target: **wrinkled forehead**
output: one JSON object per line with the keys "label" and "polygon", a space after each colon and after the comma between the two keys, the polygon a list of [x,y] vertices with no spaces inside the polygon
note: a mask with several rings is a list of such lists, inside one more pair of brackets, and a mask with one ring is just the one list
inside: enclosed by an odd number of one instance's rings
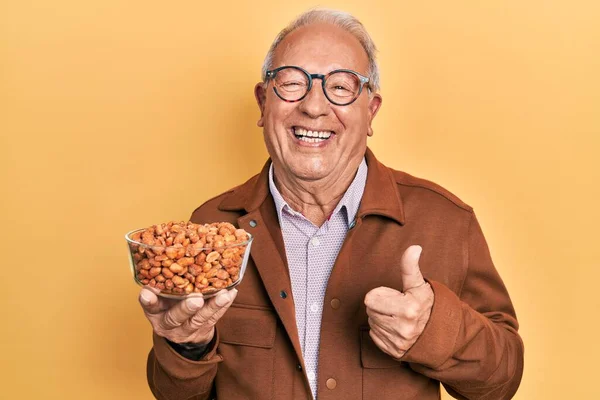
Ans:
{"label": "wrinkled forehead", "polygon": [[311,73],[318,73],[325,74],[335,69],[351,69],[364,75],[368,74],[368,58],[366,52],[356,37],[343,29],[327,23],[314,23],[297,29],[287,35],[283,41],[279,44],[275,52],[272,67],[275,68],[286,65],[293,65],[302,67]]}

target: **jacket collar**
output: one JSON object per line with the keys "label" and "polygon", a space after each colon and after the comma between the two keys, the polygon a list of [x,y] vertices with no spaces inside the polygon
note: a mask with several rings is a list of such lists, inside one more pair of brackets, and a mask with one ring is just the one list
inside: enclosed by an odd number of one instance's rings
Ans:
{"label": "jacket collar", "polygon": [[[405,220],[403,205],[392,170],[378,161],[371,150],[367,148],[365,156],[368,168],[368,174],[364,192],[356,218],[362,218],[368,215],[380,215],[391,219],[403,225]],[[219,209],[225,211],[239,211],[244,210],[249,213],[259,208],[270,195],[269,184],[269,168],[271,161],[270,158],[264,165],[260,173],[228,193],[219,205]]]}

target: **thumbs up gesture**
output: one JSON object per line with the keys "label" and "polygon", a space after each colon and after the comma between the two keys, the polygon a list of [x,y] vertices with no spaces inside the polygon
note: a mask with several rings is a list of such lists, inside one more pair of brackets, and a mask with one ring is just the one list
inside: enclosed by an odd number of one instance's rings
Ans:
{"label": "thumbs up gesture", "polygon": [[424,280],[419,267],[419,261],[422,250],[420,246],[412,245],[404,253],[401,260],[400,270],[403,287],[403,292],[387,287],[379,287],[372,290],[367,293],[364,301],[370,327],[370,335],[375,344],[384,352],[396,359],[400,359],[417,340],[423,331],[429,319],[434,301],[434,294],[429,284]]}

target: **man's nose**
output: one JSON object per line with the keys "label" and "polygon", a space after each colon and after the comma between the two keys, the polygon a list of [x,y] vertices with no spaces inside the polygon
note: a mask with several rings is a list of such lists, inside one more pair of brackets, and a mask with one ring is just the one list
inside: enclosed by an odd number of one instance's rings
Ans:
{"label": "man's nose", "polygon": [[320,80],[313,83],[311,90],[309,91],[304,99],[300,101],[299,108],[302,112],[306,114],[312,118],[317,118],[320,116],[327,115],[330,111],[330,104],[324,93]]}

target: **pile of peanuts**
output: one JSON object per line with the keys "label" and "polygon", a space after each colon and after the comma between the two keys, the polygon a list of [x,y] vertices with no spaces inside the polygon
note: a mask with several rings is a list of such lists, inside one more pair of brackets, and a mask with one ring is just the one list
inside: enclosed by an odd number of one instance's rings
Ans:
{"label": "pile of peanuts", "polygon": [[245,243],[249,238],[245,230],[236,228],[230,223],[224,222],[200,225],[189,222],[172,222],[155,225],[131,235],[130,239],[141,244],[129,243],[131,253],[135,266],[136,279],[141,283],[159,289],[164,293],[179,295],[194,293],[208,294],[230,286],[239,279],[240,270],[246,249]]}

